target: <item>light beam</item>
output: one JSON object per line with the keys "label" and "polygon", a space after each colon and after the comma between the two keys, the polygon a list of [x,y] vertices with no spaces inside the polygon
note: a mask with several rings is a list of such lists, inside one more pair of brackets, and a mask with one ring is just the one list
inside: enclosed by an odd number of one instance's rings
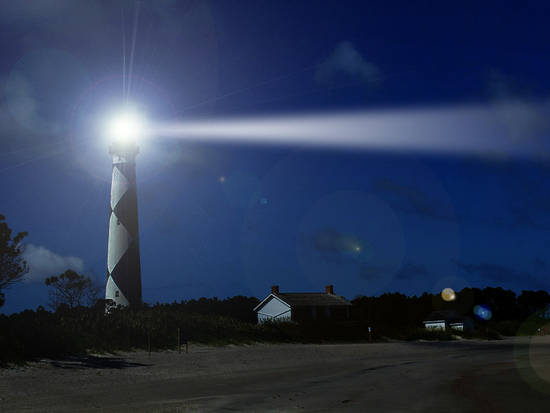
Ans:
{"label": "light beam", "polygon": [[[219,142],[236,142],[259,144],[325,147],[352,150],[378,150],[396,152],[414,152],[530,158],[541,154],[541,134],[548,130],[550,105],[529,105],[510,102],[499,104],[434,108],[412,108],[346,112],[219,119],[210,119],[159,124],[151,128],[155,136],[194,140],[203,140]],[[518,118],[525,119],[525,112],[530,114],[532,122],[519,122]],[[534,131],[532,124],[538,125]]]}

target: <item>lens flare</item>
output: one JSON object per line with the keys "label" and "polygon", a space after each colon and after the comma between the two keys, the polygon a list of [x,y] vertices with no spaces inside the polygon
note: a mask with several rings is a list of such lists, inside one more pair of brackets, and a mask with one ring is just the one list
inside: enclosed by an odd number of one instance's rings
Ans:
{"label": "lens flare", "polygon": [[488,306],[484,305],[475,305],[473,309],[475,316],[482,320],[487,321],[491,319],[492,317],[492,312]]}
{"label": "lens flare", "polygon": [[455,300],[456,299],[456,295],[453,289],[451,288],[444,288],[441,293],[441,296],[443,300],[447,302],[451,302]]}
{"label": "lens flare", "polygon": [[550,356],[548,352],[548,347],[550,343],[550,324],[541,324],[542,320],[536,312],[522,322],[515,334],[514,347],[514,358],[516,366],[516,370],[524,381],[533,389],[543,394],[550,395],[550,369],[548,369],[550,361]]}

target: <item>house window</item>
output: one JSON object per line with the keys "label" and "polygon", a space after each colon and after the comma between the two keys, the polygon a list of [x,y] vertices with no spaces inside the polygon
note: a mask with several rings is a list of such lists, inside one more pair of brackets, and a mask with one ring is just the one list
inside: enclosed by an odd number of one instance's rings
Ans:
{"label": "house window", "polygon": [[119,294],[120,296],[118,289],[115,293],[115,297],[119,297]]}

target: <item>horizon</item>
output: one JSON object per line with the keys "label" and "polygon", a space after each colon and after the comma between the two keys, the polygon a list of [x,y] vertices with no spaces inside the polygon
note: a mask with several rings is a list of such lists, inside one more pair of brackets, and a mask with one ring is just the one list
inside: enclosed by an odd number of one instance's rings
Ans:
{"label": "horizon", "polygon": [[[399,291],[386,291],[373,295],[355,294],[353,297],[340,295],[337,291],[333,291],[335,295],[341,296],[351,302],[358,299],[365,298],[380,298],[385,295],[402,295],[408,298],[420,298],[425,295],[429,295],[440,298],[445,302],[445,306],[452,307],[455,300],[460,301],[460,295],[466,290],[477,290],[481,292],[488,290],[496,290],[500,289],[505,292],[512,292],[516,299],[524,293],[536,292],[545,292],[550,296],[547,290],[526,290],[516,291],[504,288],[500,286],[490,286],[480,287],[470,287],[466,286],[459,290],[452,292],[456,294],[456,299],[448,301],[442,298],[442,292],[443,291],[433,291],[435,292],[424,291],[420,293],[410,294],[406,294]],[[192,297],[187,299],[159,302],[148,302],[144,300],[143,304],[147,306],[186,304],[194,301],[196,302],[203,299],[223,301],[241,297],[249,299],[256,299],[260,302],[273,292],[269,291],[265,295],[257,296],[250,296],[238,294],[231,296],[220,297],[216,296],[210,296]],[[50,303],[38,304],[35,308],[26,308],[20,311],[14,311],[10,313],[6,312],[0,312],[0,314],[8,315],[16,314],[26,310],[35,311],[41,308],[47,311],[57,311],[51,307]],[[326,291],[286,291],[282,290],[281,294],[305,293],[320,294]],[[472,307],[467,311],[473,311]],[[487,305],[487,303],[479,303]]]}

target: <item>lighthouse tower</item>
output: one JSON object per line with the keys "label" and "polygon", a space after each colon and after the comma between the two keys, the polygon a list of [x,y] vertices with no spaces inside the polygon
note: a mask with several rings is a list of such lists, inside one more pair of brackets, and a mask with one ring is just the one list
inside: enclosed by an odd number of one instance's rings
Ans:
{"label": "lighthouse tower", "polygon": [[136,157],[139,152],[139,148],[135,142],[122,141],[113,143],[110,147],[110,153],[112,157],[112,175],[110,212],[107,265],[108,273],[105,298],[113,300],[117,305],[130,306],[140,305],[142,299],[138,220],[136,181]]}

